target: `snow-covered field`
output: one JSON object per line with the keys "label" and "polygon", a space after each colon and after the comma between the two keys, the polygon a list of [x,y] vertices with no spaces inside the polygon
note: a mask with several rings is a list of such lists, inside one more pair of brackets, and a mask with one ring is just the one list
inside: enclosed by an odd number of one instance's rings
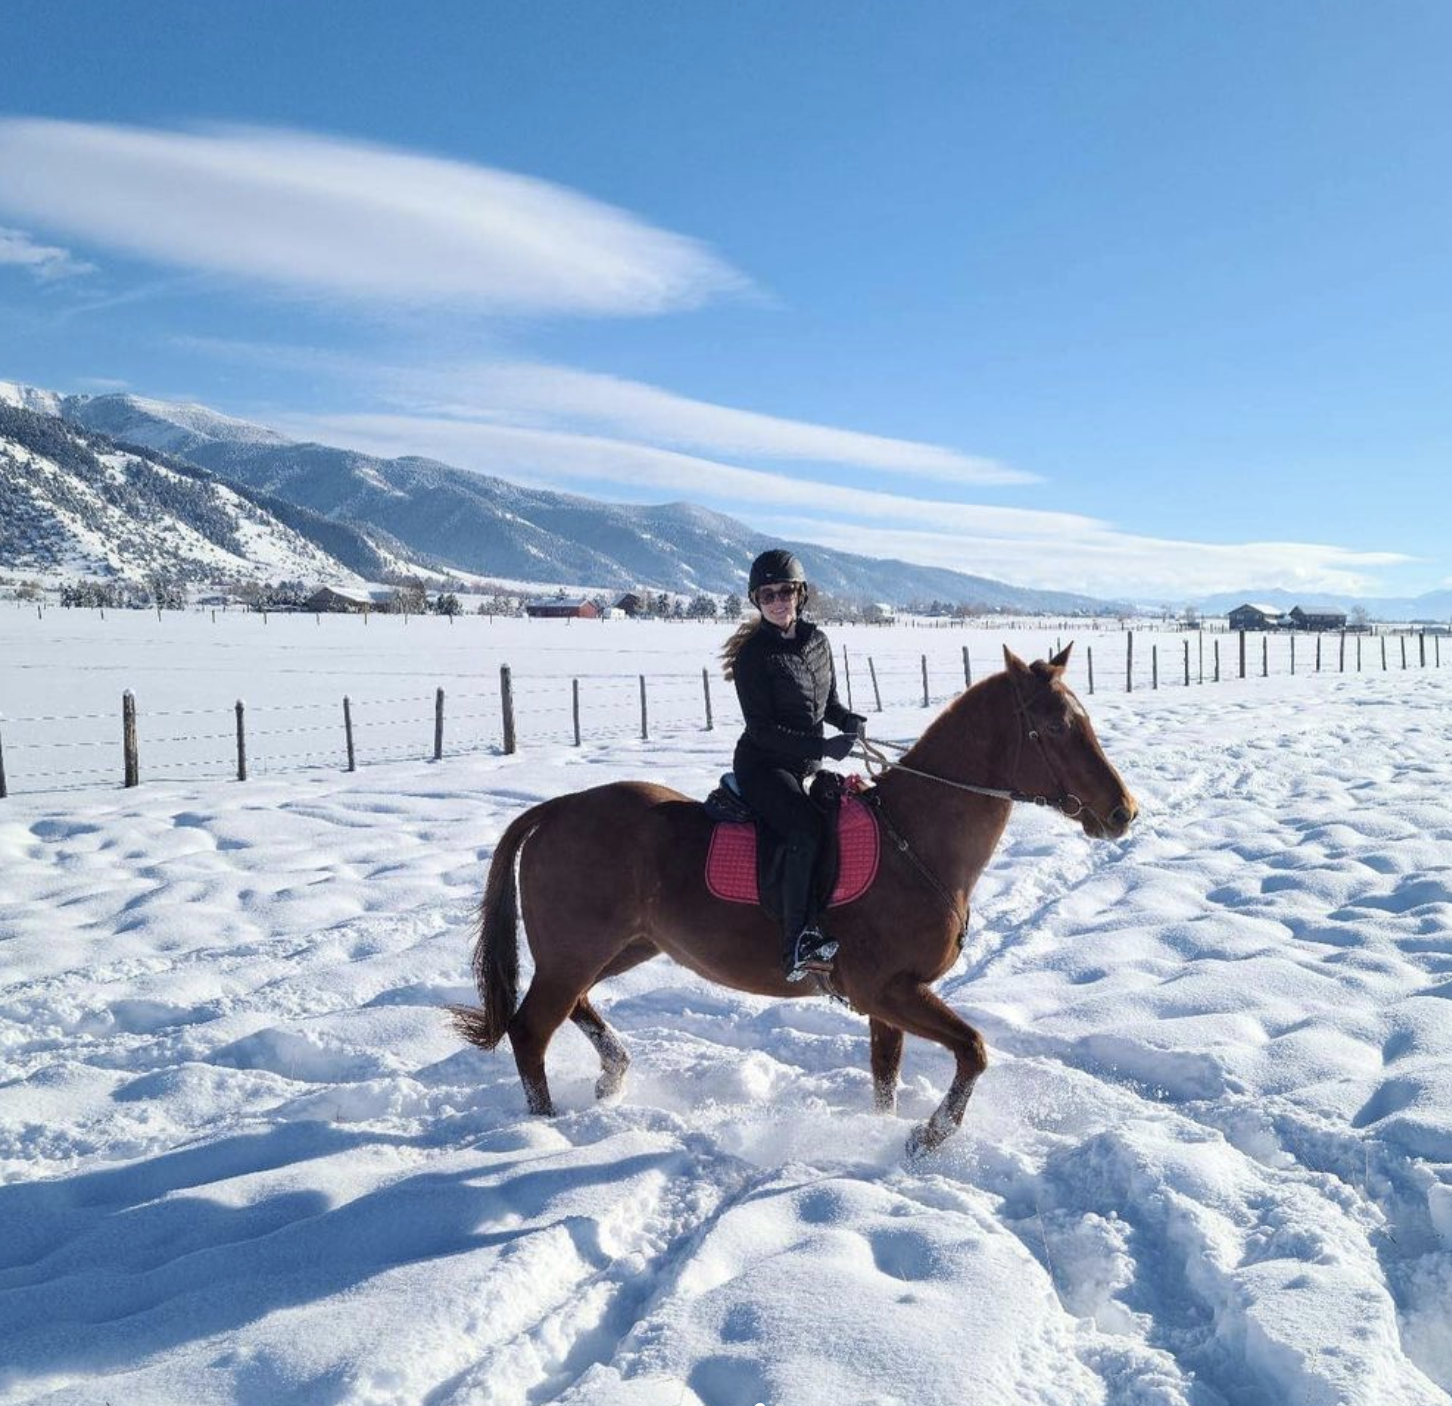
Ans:
{"label": "snow-covered field", "polygon": [[[601,1005],[635,1057],[623,1099],[594,1103],[595,1052],[569,1027],[550,1050],[557,1120],[528,1119],[508,1049],[489,1055],[458,1044],[439,1007],[469,998],[468,927],[494,841],[533,800],[612,778],[649,776],[703,795],[729,755],[735,713],[719,685],[716,732],[702,731],[698,687],[642,741],[632,723],[637,673],[697,677],[722,633],[692,626],[535,628],[436,622],[195,622],[0,612],[0,717],[11,773],[0,841],[0,1400],[103,1403],[642,1403],[646,1406],[924,1406],[959,1402],[1230,1406],[1448,1402],[1452,1365],[1452,658],[1444,668],[1311,674],[1122,692],[1122,636],[1080,636],[1121,672],[1088,700],[1103,742],[1143,806],[1127,840],[1097,845],[1054,815],[1020,812],[976,894],[969,948],[942,990],[987,1036],[991,1059],[958,1137],[921,1165],[904,1162],[905,1133],[940,1099],[951,1070],[943,1051],[909,1040],[899,1119],[872,1116],[865,1022],[824,1000],[776,1003],[710,987],[660,959],[607,986]],[[424,700],[413,759],[226,778],[226,742],[210,774],[158,780],[144,749],[148,699],[179,711],[331,705],[345,692]],[[618,721],[573,746],[567,712],[501,757],[489,732],[432,764],[432,689],[495,679],[503,661],[527,682],[614,673],[626,680]],[[126,686],[142,701],[143,787],[27,791],[24,758],[49,755],[59,735],[12,719],[98,717],[117,752],[116,702]],[[987,632],[833,632],[895,679],[873,731],[906,740],[922,726],[920,652],[945,695],[963,642],[981,673],[997,646]],[[1013,640],[1038,655],[1069,632],[1051,627]]]}

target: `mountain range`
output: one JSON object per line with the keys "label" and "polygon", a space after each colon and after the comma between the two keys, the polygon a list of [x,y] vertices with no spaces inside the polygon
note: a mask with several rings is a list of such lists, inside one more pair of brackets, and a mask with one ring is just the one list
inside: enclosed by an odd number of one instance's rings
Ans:
{"label": "mountain range", "polygon": [[[217,414],[205,407],[120,395],[68,395],[0,381],[0,406],[10,406],[10,451],[0,441],[0,492],[27,499],[29,519],[47,522],[45,562],[69,559],[57,544],[69,533],[76,545],[69,557],[86,556],[75,504],[53,466],[45,475],[18,473],[45,421],[50,437],[70,435],[79,454],[128,456],[124,477],[224,488],[340,562],[336,571],[302,570],[296,545],[271,545],[260,564],[273,574],[277,556],[300,564],[288,572],[311,580],[406,570],[620,590],[645,588],[686,594],[744,592],[749,564],[758,552],[779,542],[732,518],[685,502],[651,506],[617,504],[527,487],[416,456],[387,459],[314,443],[297,443],[263,427]],[[934,600],[1021,612],[1100,613],[1122,607],[1080,594],[1029,589],[959,572],[800,544],[793,544],[814,583],[833,595],[903,605]],[[153,573],[168,540],[182,541],[179,532],[135,535],[119,530],[109,551],[87,547],[122,574]],[[42,559],[19,552],[15,534],[0,532],[0,565],[42,567]],[[208,554],[189,548],[179,565],[194,579]],[[105,497],[94,467],[80,477],[93,499]],[[121,490],[114,464],[110,473],[112,497]],[[18,418],[28,415],[35,421],[21,434]],[[155,508],[155,493],[139,507]]]}
{"label": "mountain range", "polygon": [[[139,579],[169,566],[171,575],[198,582],[223,576],[341,582],[405,573],[618,590],[742,593],[752,557],[777,541],[735,519],[685,502],[640,507],[537,489],[419,457],[388,458],[287,438],[273,430],[199,406],[126,394],[70,395],[0,380],[0,501],[0,567],[89,571]],[[1133,613],[1135,605],[1072,593],[1019,587],[984,577],[799,543],[793,545],[813,581],[832,595],[904,605],[932,601],[1027,613]],[[1365,608],[1374,619],[1452,619],[1452,589],[1410,598],[1370,598],[1254,587],[1180,602],[1215,616],[1243,603]]]}

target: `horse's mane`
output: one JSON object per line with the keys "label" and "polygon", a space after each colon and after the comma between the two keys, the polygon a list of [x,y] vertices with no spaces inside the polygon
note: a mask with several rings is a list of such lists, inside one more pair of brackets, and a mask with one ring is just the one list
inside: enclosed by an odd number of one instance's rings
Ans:
{"label": "horse's mane", "polygon": [[[943,707],[923,731],[903,759],[922,748],[929,748],[949,732],[956,734],[966,732],[971,736],[975,730],[969,720],[997,704],[997,695],[1010,680],[1007,668],[983,677],[955,697]],[[1027,666],[1040,686],[1052,688],[1063,673],[1063,669],[1043,660],[1037,660]],[[1025,705],[1031,700],[1024,697]]]}

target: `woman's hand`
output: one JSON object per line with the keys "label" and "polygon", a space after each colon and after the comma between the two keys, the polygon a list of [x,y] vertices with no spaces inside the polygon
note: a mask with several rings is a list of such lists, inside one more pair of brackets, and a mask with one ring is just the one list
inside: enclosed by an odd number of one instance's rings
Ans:
{"label": "woman's hand", "polygon": [[824,740],[822,747],[824,758],[835,760],[843,760],[850,754],[857,741],[856,734],[843,733],[839,736]]}

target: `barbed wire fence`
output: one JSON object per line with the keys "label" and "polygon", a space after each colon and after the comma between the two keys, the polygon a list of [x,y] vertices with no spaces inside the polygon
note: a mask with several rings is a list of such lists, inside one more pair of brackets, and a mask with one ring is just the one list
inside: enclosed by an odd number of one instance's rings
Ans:
{"label": "barbed wire fence", "polygon": [[[529,748],[599,744],[629,737],[649,741],[683,733],[741,726],[734,689],[708,667],[697,671],[541,673],[518,676],[504,664],[496,681],[473,676],[464,690],[422,689],[383,696],[341,696],[334,702],[248,704],[238,699],[211,708],[145,709],[128,689],[118,711],[0,716],[0,797],[138,784],[144,779],[211,781],[267,776],[484,754],[507,755]],[[1186,633],[1172,642],[1159,635],[1137,648],[1135,630],[1116,640],[1101,637],[1070,656],[1068,682],[1081,693],[1153,691],[1289,675],[1383,673],[1441,668],[1441,634],[1424,630],[1372,634]],[[837,663],[839,694],[847,707],[870,716],[893,708],[940,706],[1002,664],[1000,652],[975,660],[966,644],[955,652],[871,651],[841,647]],[[1061,636],[1042,640],[1046,655],[1061,652]]]}

